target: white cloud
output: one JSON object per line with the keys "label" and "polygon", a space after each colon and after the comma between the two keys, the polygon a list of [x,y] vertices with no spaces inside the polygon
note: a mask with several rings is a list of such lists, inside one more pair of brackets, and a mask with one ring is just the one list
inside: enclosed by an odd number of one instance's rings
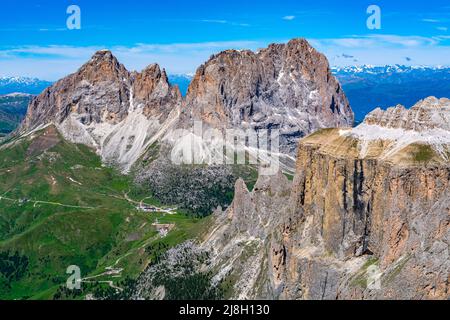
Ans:
{"label": "white cloud", "polygon": [[[308,39],[311,44],[329,58],[331,65],[368,64],[380,65],[400,63],[405,63],[405,57],[414,57],[411,63],[429,65],[450,65],[450,36],[442,35],[431,37],[371,34],[367,35],[355,35],[342,38],[316,39]],[[139,43],[132,46],[114,46],[109,48],[129,70],[141,70],[151,63],[157,63],[171,73],[186,73],[193,72],[213,54],[226,49],[246,49],[255,50],[266,46],[272,42],[286,42],[286,40],[280,41],[245,41],[224,41],[210,42],[157,44]],[[93,55],[96,51],[105,48],[101,46],[78,47],[72,46],[52,45],[54,46],[29,46],[0,48],[0,76],[28,76],[51,80],[55,80],[75,71]],[[345,58],[351,56],[355,58]]]}
{"label": "white cloud", "polygon": [[290,21],[295,19],[296,17],[293,15],[287,15],[289,16],[285,16],[281,19],[285,20]]}
{"label": "white cloud", "polygon": [[436,37],[409,36],[389,35],[383,35],[380,34],[376,35],[365,35],[353,36],[342,38],[320,39],[315,39],[313,40],[316,45],[334,45],[349,48],[376,48],[385,46],[394,47],[419,47],[436,45],[441,41]]}
{"label": "white cloud", "polygon": [[436,27],[437,30],[447,32],[448,30],[448,28],[446,27]]}
{"label": "white cloud", "polygon": [[39,31],[42,32],[47,32],[56,31],[60,32],[61,31],[68,31],[68,29],[66,28],[40,28]]}
{"label": "white cloud", "polygon": [[205,19],[203,20],[201,20],[201,22],[214,23],[222,24],[226,24],[229,22],[226,20],[217,20],[211,19],[213,20]]}
{"label": "white cloud", "polygon": [[51,56],[54,58],[62,57],[63,58],[77,58],[85,56],[90,53],[95,51],[101,49],[101,47],[92,46],[88,47],[79,47],[59,45],[53,45],[49,46],[27,46],[11,48],[0,50],[0,58],[18,58],[22,55],[35,56],[38,58],[44,56]]}
{"label": "white cloud", "polygon": [[[219,41],[217,42],[185,43],[157,44],[149,44],[141,43],[130,47],[124,46],[115,46],[107,48],[130,70],[141,70],[150,64],[155,62],[172,73],[184,73],[193,72],[213,54],[226,49],[249,49],[254,50],[267,44],[255,41]],[[105,48],[101,46],[78,47],[72,46],[28,46],[0,49],[0,76],[31,76],[49,80],[55,80],[75,71],[97,51]]]}
{"label": "white cloud", "polygon": [[[425,65],[450,65],[450,46],[448,44],[450,37],[446,36],[425,37],[419,36],[377,35],[362,35],[343,38],[329,39],[309,39],[310,43],[329,58],[331,65],[339,65],[364,64],[382,65],[391,64],[405,64],[405,57],[412,57],[415,59],[406,62],[411,63]],[[355,60],[344,59],[340,53],[344,51],[348,54],[355,57]]]}
{"label": "white cloud", "polygon": [[201,22],[219,24],[224,24],[234,26],[236,26],[247,27],[251,25],[247,23],[234,22],[225,20],[207,19],[203,19],[205,20],[200,20]]}
{"label": "white cloud", "polygon": [[434,23],[438,23],[441,21],[437,19],[422,19],[421,21],[425,22]]}

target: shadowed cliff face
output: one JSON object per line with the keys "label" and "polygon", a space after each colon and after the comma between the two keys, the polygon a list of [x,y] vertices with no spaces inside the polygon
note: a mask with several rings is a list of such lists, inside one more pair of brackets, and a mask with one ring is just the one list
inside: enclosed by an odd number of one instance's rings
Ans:
{"label": "shadowed cliff face", "polygon": [[[373,131],[368,144],[358,127],[351,131],[335,129],[321,130],[300,141],[298,153],[296,175],[290,188],[287,179],[277,178],[270,182],[267,177],[260,178],[259,184],[270,185],[289,192],[275,192],[268,186],[263,193],[259,187],[251,192],[238,183],[236,187],[236,197],[231,207],[224,212],[217,212],[217,227],[207,236],[204,246],[214,248],[216,255],[214,260],[218,276],[223,279],[234,279],[234,297],[253,298],[318,299],[445,299],[449,297],[448,278],[450,267],[449,245],[450,237],[450,166],[447,158],[449,142],[428,139],[428,143],[418,141],[414,131],[406,130],[401,139],[410,143],[387,154],[383,151],[399,142],[379,137],[374,140]],[[447,117],[447,101],[430,98],[418,104],[422,115],[434,110]],[[253,278],[238,276],[242,261],[259,261],[252,269]],[[254,240],[258,239],[259,251],[243,254]],[[370,134],[371,127],[380,125],[366,123],[362,125]],[[432,125],[433,129],[446,130],[444,125]],[[412,128],[412,124],[406,122],[405,127]]]}

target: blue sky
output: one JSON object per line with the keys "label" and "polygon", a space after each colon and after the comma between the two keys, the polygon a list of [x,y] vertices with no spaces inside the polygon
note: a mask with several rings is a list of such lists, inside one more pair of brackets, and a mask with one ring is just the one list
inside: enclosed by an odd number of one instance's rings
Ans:
{"label": "blue sky", "polygon": [[[408,1],[352,0],[348,1],[302,0],[291,1],[241,0],[206,1],[184,0],[149,1],[125,0],[118,1],[70,0],[2,0],[0,14],[0,76],[29,76],[54,80],[74,71],[98,49],[109,48],[128,69],[140,70],[150,63],[157,62],[171,73],[191,73],[214,52],[230,48],[255,50],[273,42],[285,42],[294,37],[305,37],[319,50],[326,54],[332,65],[375,64],[450,65],[450,4],[448,0]],[[366,25],[367,7],[373,3],[381,8],[381,30],[369,30]],[[67,7],[74,4],[81,8],[81,30],[70,30],[66,27]]]}

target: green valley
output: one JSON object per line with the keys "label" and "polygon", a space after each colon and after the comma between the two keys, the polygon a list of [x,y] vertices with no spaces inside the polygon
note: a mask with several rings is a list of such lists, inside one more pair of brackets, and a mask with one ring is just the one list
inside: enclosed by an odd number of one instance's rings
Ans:
{"label": "green valley", "polygon": [[166,249],[195,236],[209,219],[198,219],[174,212],[145,212],[140,206],[159,204],[142,190],[134,186],[131,179],[112,168],[102,165],[100,157],[86,146],[69,143],[61,137],[55,127],[49,126],[42,130],[14,140],[4,141],[0,149],[0,299],[22,299],[85,298],[72,292],[68,293],[65,284],[69,275],[65,273],[69,265],[79,266],[83,280],[82,287],[94,290],[110,290],[120,293],[122,284],[133,280],[149,264],[157,260]]}

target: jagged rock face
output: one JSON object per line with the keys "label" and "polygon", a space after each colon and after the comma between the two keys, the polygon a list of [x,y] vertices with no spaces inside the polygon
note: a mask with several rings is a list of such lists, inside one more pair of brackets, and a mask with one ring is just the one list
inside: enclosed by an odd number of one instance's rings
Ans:
{"label": "jagged rock face", "polygon": [[160,121],[164,122],[172,110],[176,109],[182,99],[181,94],[177,87],[172,87],[169,83],[167,75],[165,71],[161,71],[159,65],[155,64],[152,64],[141,72],[134,74],[133,91],[136,104],[144,106],[144,114],[148,117],[160,117]]}
{"label": "jagged rock face", "polygon": [[[219,248],[214,259],[219,278],[236,277],[234,270],[241,270],[238,261],[258,259],[259,267],[252,268],[258,281],[251,282],[244,276],[238,278],[234,287],[237,298],[244,283],[251,287],[246,298],[327,299],[446,299],[450,297],[449,289],[450,259],[449,251],[450,237],[450,163],[437,150],[448,150],[448,145],[442,144],[436,149],[435,140],[422,141],[418,148],[414,130],[404,130],[404,146],[386,156],[382,148],[390,148],[393,142],[379,137],[368,145],[357,134],[336,128],[317,132],[301,140],[299,145],[296,174],[289,195],[270,192],[262,194],[256,189],[250,193],[238,183],[234,204],[223,213],[216,213],[217,224],[203,245],[213,245]],[[257,234],[262,244],[260,250],[252,253],[240,253],[241,248],[254,239]],[[447,108],[433,104],[443,118],[448,117]],[[366,124],[360,125],[367,130],[378,125]],[[248,219],[254,227],[249,230],[248,223],[240,222]],[[219,245],[220,234],[227,245]],[[285,185],[276,177],[276,185]],[[445,124],[432,128],[443,130]],[[405,126],[410,129],[414,126],[406,122]],[[271,222],[264,228],[259,227],[266,222]],[[363,128],[353,128],[358,134]],[[262,196],[265,200],[254,201]],[[235,254],[224,255],[227,251]],[[431,98],[424,101],[436,101]],[[367,152],[361,153],[363,147]]]}
{"label": "jagged rock face", "polygon": [[[223,212],[220,208],[214,213],[215,220],[210,232],[203,240],[203,249],[212,253],[211,268],[216,275],[213,279],[213,286],[218,283],[231,281],[232,289],[226,298],[242,299],[263,298],[276,298],[279,294],[273,284],[280,282],[280,276],[270,276],[277,273],[276,265],[280,261],[284,261],[284,252],[282,247],[276,247],[280,236],[272,231],[282,224],[289,201],[291,182],[280,172],[274,176],[261,176],[250,193],[243,180],[239,179],[235,186],[235,197],[229,208]],[[272,247],[276,248],[274,255],[270,254]]]}
{"label": "jagged rock face", "polygon": [[84,65],[75,73],[64,78],[48,88],[31,102],[21,130],[31,130],[39,126],[54,121],[61,124],[72,112],[80,115],[80,121],[87,125],[93,122],[98,123],[104,120],[111,123],[120,122],[126,115],[128,110],[130,94],[130,76],[128,72],[109,51],[99,51]]}
{"label": "jagged rock face", "polygon": [[338,82],[331,73],[326,57],[315,50],[303,39],[295,39],[286,44],[274,44],[256,53],[247,50],[241,51],[231,50],[225,51],[211,57],[211,59],[199,68],[188,90],[186,101],[185,119],[200,119],[216,128],[229,127],[260,129],[279,129],[281,136],[280,147],[283,152],[295,155],[298,138],[320,128],[350,126],[353,122],[353,113]]}
{"label": "jagged rock face", "polygon": [[163,134],[178,117],[179,109],[181,105],[181,95],[177,87],[171,87],[167,79],[166,73],[155,64],[151,65],[140,73],[127,71],[108,50],[96,52],[93,57],[75,73],[59,81],[47,89],[32,101],[20,130],[26,132],[54,122],[65,138],[73,142],[86,144],[97,149],[105,162],[117,164],[123,171],[128,171],[132,165],[151,144]]}
{"label": "jagged rock face", "polygon": [[399,128],[407,130],[424,131],[436,128],[440,128],[444,130],[450,130],[450,100],[446,98],[438,99],[434,97],[430,97],[421,101],[420,101],[411,108],[407,110],[402,104],[395,107],[389,108],[385,111],[379,108],[376,109],[367,115],[364,122],[369,125],[377,125],[389,128]]}

